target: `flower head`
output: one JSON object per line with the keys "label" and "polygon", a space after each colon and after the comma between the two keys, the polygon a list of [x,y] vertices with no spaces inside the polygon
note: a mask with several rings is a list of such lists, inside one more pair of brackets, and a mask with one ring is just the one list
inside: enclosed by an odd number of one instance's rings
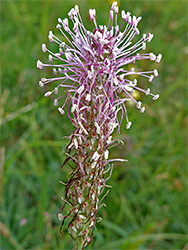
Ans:
{"label": "flower head", "polygon": [[[47,66],[53,67],[53,71],[54,77],[49,79],[43,78],[38,82],[41,87],[51,82],[57,82],[53,90],[45,94],[46,97],[54,93],[55,97],[54,105],[59,107],[61,97],[65,100],[58,109],[62,115],[64,107],[69,98],[71,101],[71,107],[77,105],[76,115],[81,115],[83,109],[87,109],[87,105],[92,99],[94,95],[98,97],[99,101],[105,97],[109,103],[109,107],[117,113],[120,109],[126,115],[128,129],[132,123],[128,121],[126,102],[132,100],[137,108],[142,114],[145,109],[140,102],[136,101],[132,94],[135,90],[143,92],[146,95],[151,95],[153,100],[158,99],[159,95],[152,94],[149,89],[143,89],[139,87],[138,76],[145,77],[150,82],[159,75],[156,69],[145,72],[136,71],[133,67],[129,70],[128,68],[129,64],[134,64],[136,61],[148,59],[159,63],[162,57],[161,53],[157,56],[152,53],[137,53],[141,50],[146,50],[146,44],[152,40],[153,36],[151,33],[145,34],[135,43],[132,42],[134,37],[140,34],[138,27],[141,17],[131,16],[131,14],[122,10],[120,24],[117,24],[118,7],[115,1],[110,8],[108,25],[97,25],[96,18],[96,9],[89,9],[90,20],[94,23],[94,30],[91,32],[84,27],[77,4],[68,14],[70,22],[67,17],[62,20],[58,18],[57,28],[66,39],[66,43],[61,40],[50,31],[49,34],[49,41],[57,43],[59,49],[58,53],[54,53],[47,48],[45,44],[42,44],[42,49],[44,53],[49,52],[49,64],[45,64],[38,60],[36,65],[40,70]],[[119,97],[121,92],[124,92],[124,98]],[[69,27],[71,21],[73,26],[72,31]],[[66,97],[63,96],[66,92]]]}
{"label": "flower head", "polygon": [[[112,133],[116,127],[120,128],[120,124],[125,113],[127,123],[126,128],[129,129],[132,123],[128,120],[126,104],[127,101],[133,101],[137,109],[142,113],[146,111],[141,102],[136,100],[133,95],[135,90],[140,91],[151,96],[153,100],[158,99],[159,95],[150,93],[150,88],[145,90],[139,87],[139,83],[138,76],[147,78],[150,83],[158,75],[158,71],[155,69],[151,71],[143,72],[138,72],[134,68],[129,66],[140,60],[144,60],[148,59],[159,63],[161,59],[161,53],[157,56],[152,53],[145,53],[141,54],[137,52],[146,49],[146,44],[152,40],[153,34],[144,34],[134,45],[132,41],[134,37],[139,35],[138,24],[142,17],[131,16],[129,12],[121,11],[121,22],[117,24],[118,7],[115,1],[111,7],[107,26],[103,25],[98,25],[96,19],[96,9],[89,9],[89,16],[94,25],[93,32],[89,31],[84,27],[77,4],[68,14],[68,18],[61,20],[59,17],[57,27],[65,39],[66,43],[58,38],[50,30],[48,38],[50,42],[55,42],[58,46],[58,52],[54,53],[47,48],[45,44],[41,45],[44,53],[49,52],[49,64],[45,64],[38,60],[36,65],[40,69],[49,66],[53,68],[54,77],[48,79],[43,78],[38,82],[41,87],[49,83],[54,83],[54,89],[45,93],[45,97],[55,95],[54,105],[58,107],[59,111],[63,116],[65,103],[69,103],[68,116],[74,127],[73,131],[70,137],[70,141],[65,150],[66,159],[63,164],[63,166],[71,161],[73,170],[66,184],[63,210],[67,203],[71,207],[67,216],[59,214],[58,216],[63,225],[66,218],[69,218],[69,232],[74,240],[81,242],[82,247],[86,246],[92,241],[98,209],[104,204],[100,204],[99,196],[103,193],[106,181],[110,178],[113,166],[110,162],[117,161],[126,161],[122,159],[108,159],[109,155],[109,146],[112,147],[117,141],[112,139]],[[122,112],[121,121],[118,120],[117,114],[120,110]],[[124,97],[119,93],[124,92]],[[108,178],[105,174],[109,174]],[[62,104],[59,103],[63,100]]]}

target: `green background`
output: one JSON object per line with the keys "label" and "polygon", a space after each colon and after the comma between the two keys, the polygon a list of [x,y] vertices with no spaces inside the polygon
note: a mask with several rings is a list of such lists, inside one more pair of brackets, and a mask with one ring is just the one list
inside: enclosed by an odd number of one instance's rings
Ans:
{"label": "green background", "polygon": [[[147,46],[147,51],[157,54],[162,52],[163,58],[159,66],[152,62],[144,62],[139,66],[145,70],[153,70],[156,66],[160,74],[151,84],[144,80],[141,85],[146,88],[150,87],[153,93],[160,93],[160,98],[156,101],[152,101],[150,97],[138,96],[146,108],[146,113],[140,114],[134,106],[128,105],[129,119],[134,122],[130,130],[125,129],[126,124],[124,120],[121,127],[121,134],[114,133],[114,138],[119,138],[124,141],[124,145],[120,145],[110,150],[110,158],[127,158],[128,163],[115,163],[112,176],[108,183],[112,188],[105,200],[107,207],[100,208],[99,215],[104,219],[97,226],[98,230],[93,242],[87,249],[105,249],[109,250],[128,249],[182,249],[187,243],[187,218],[186,153],[187,149],[185,131],[188,123],[186,109],[187,60],[188,48],[186,44],[187,20],[187,1],[119,1],[120,10],[130,11],[134,15],[144,17],[139,26],[141,33],[154,33],[154,39]],[[96,8],[98,24],[107,24],[110,1],[62,1],[1,1],[1,95],[0,100],[1,122],[1,144],[0,153],[1,175],[0,182],[1,224],[1,250],[16,249],[71,249],[72,243],[65,226],[64,230],[65,236],[61,237],[58,231],[60,224],[56,215],[62,205],[61,197],[64,191],[63,187],[58,181],[65,181],[70,171],[69,167],[59,170],[64,157],[63,152],[67,142],[63,137],[71,134],[72,126],[66,115],[62,117],[53,105],[53,101],[43,97],[44,90],[38,86],[38,82],[41,77],[50,77],[51,71],[41,71],[35,67],[38,59],[47,62],[47,56],[41,50],[41,43],[49,43],[47,38],[49,30],[53,30],[58,37],[58,31],[55,27],[58,17],[67,17],[67,13],[75,4],[79,5],[82,17],[87,28],[92,30],[93,26],[89,19],[88,8]]]}

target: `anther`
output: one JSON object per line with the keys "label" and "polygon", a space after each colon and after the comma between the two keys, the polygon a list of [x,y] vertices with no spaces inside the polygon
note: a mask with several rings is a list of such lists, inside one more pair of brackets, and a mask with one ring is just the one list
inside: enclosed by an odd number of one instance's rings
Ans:
{"label": "anther", "polygon": [[154,75],[152,75],[150,76],[148,81],[151,82],[152,82],[153,78],[154,80]]}
{"label": "anther", "polygon": [[116,14],[117,14],[119,9],[117,5],[114,9],[115,13]]}
{"label": "anther", "polygon": [[136,16],[133,16],[132,21],[133,28],[134,27],[138,26],[137,25],[137,23]]}
{"label": "anther", "polygon": [[114,13],[113,11],[114,10],[110,10],[109,17],[112,21]]}
{"label": "anther", "polygon": [[49,62],[52,62],[52,55],[49,55],[48,59],[49,57]]}
{"label": "anther", "polygon": [[42,44],[42,50],[45,54],[46,52],[46,44]]}
{"label": "anther", "polygon": [[53,35],[52,31],[49,31],[49,33],[48,37],[50,42],[52,43],[53,41]]}
{"label": "anther", "polygon": [[63,216],[63,215],[59,213],[58,216],[59,221],[62,221],[64,217]]}
{"label": "anther", "polygon": [[149,95],[150,91],[150,88],[148,88],[145,93],[147,95]]}
{"label": "anther", "polygon": [[124,10],[121,11],[121,16],[124,21],[126,19],[126,15]]}
{"label": "anther", "polygon": [[159,63],[160,62],[162,58],[162,54],[158,54],[156,61],[156,63]]}
{"label": "anther", "polygon": [[39,59],[37,62],[37,68],[41,69],[42,70],[43,69],[43,65],[41,61]]}
{"label": "anther", "polygon": [[154,35],[150,33],[148,33],[148,40],[146,41],[150,42],[152,39]]}
{"label": "anther", "polygon": [[61,27],[60,23],[59,25],[58,23],[56,26],[57,29],[60,29]]}
{"label": "anther", "polygon": [[158,72],[157,69],[154,69],[153,73],[154,71],[154,76],[157,77],[158,76]]}
{"label": "anther", "polygon": [[63,22],[61,18],[58,18],[58,21],[61,25]]}
{"label": "anther", "polygon": [[140,33],[139,29],[137,28],[135,28],[136,35],[139,35]]}
{"label": "anther", "polygon": [[104,153],[104,157],[107,161],[109,155],[109,151],[107,149]]}
{"label": "anther", "polygon": [[96,10],[94,9],[89,9],[89,12],[90,20],[93,20],[95,18],[96,14]]}
{"label": "anther", "polygon": [[76,14],[80,13],[79,12],[79,8],[78,5],[75,5],[74,9],[75,9]]}
{"label": "anther", "polygon": [[49,91],[45,93],[44,96],[46,97],[50,96],[53,92]]}
{"label": "anther", "polygon": [[84,89],[84,85],[82,85],[82,86],[78,88],[77,92],[80,94]]}
{"label": "anther", "polygon": [[141,107],[141,103],[142,102],[138,101],[136,107],[138,109],[142,108]]}
{"label": "anther", "polygon": [[88,101],[92,100],[91,99],[91,95],[89,94],[87,94],[85,99]]}
{"label": "anther", "polygon": [[58,109],[58,110],[63,116],[65,112],[64,111],[60,106]]}
{"label": "anther", "polygon": [[139,23],[142,18],[140,15],[136,20],[138,25],[138,23]]}
{"label": "anther", "polygon": [[142,43],[142,50],[145,50],[146,48],[146,43],[144,43],[146,42]]}
{"label": "anther", "polygon": [[62,23],[63,27],[64,28],[67,33],[69,29],[68,26],[68,18],[65,18]]}
{"label": "anther", "polygon": [[115,10],[113,9],[117,6],[117,2],[113,2],[112,7],[111,5],[111,10]]}
{"label": "anther", "polygon": [[142,38],[144,42],[146,39],[146,34],[143,34],[143,38]]}
{"label": "anther", "polygon": [[149,58],[151,61],[155,61],[156,57],[153,53],[149,53]]}
{"label": "anther", "polygon": [[40,87],[44,87],[44,83],[43,85],[42,81],[39,81],[39,85]]}
{"label": "anther", "polygon": [[145,107],[142,107],[140,110],[141,113],[144,113],[145,109]]}
{"label": "anther", "polygon": [[56,99],[54,99],[54,106],[57,106],[58,104],[58,100]]}
{"label": "anther", "polygon": [[54,94],[57,95],[58,93],[58,88],[57,86],[54,90]]}
{"label": "anther", "polygon": [[58,72],[61,74],[63,74],[63,70],[60,68],[58,68]]}
{"label": "anther", "polygon": [[77,104],[73,104],[72,108],[71,109],[72,114],[75,110],[78,110],[78,105]]}
{"label": "anther", "polygon": [[137,79],[134,79],[133,82],[134,86],[138,85],[137,84]]}
{"label": "anther", "polygon": [[131,127],[132,123],[133,122],[128,122],[126,126],[126,129],[129,129]]}
{"label": "anther", "polygon": [[159,98],[159,94],[157,94],[151,99],[153,100],[157,100]]}

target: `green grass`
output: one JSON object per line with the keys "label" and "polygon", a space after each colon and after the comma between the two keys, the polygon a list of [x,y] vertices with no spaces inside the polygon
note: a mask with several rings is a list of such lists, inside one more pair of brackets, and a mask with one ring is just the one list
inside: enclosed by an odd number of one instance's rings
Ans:
{"label": "green grass", "polygon": [[[149,97],[140,96],[146,107],[146,112],[142,115],[134,108],[130,106],[128,115],[134,124],[128,132],[125,128],[125,120],[122,124],[121,134],[114,134],[115,138],[120,138],[126,143],[111,150],[110,157],[123,157],[128,159],[128,163],[115,164],[112,176],[108,183],[113,186],[105,201],[108,207],[100,209],[99,214],[104,219],[98,225],[98,230],[93,242],[87,249],[123,250],[128,249],[181,249],[187,244],[187,163],[186,152],[187,148],[185,132],[187,125],[186,98],[187,70],[187,58],[188,48],[186,44],[187,19],[186,15],[187,1],[120,1],[120,9],[124,9],[136,15],[141,15],[143,19],[139,26],[142,33],[153,32],[155,36],[152,42],[148,44],[147,51],[163,54],[163,61],[157,66],[160,75],[152,84],[152,91],[160,93],[160,99],[154,103]],[[41,52],[41,43],[47,42],[48,30],[55,30],[58,17],[65,17],[74,4],[79,3],[81,13],[87,28],[92,28],[88,16],[87,9],[96,7],[98,21],[103,25],[107,20],[110,3],[106,1],[60,1],[1,1],[1,95],[0,99],[1,121],[1,146],[0,151],[1,175],[0,182],[1,224],[1,250],[15,249],[52,250],[71,249],[72,242],[64,227],[65,236],[61,237],[58,231],[60,224],[56,216],[62,204],[60,198],[64,194],[63,186],[59,184],[59,180],[65,181],[70,171],[68,167],[60,171],[60,166],[64,158],[63,149],[68,141],[61,137],[71,134],[71,125],[66,116],[62,117],[54,107],[52,101],[43,97],[44,90],[38,87],[38,81],[42,76],[49,75],[49,72],[40,72],[36,67],[36,59],[47,60],[46,55]],[[156,67],[155,63],[146,62],[140,66],[144,69],[152,69]],[[27,220],[25,225],[19,225],[23,217]],[[142,84],[148,88],[148,81]]]}

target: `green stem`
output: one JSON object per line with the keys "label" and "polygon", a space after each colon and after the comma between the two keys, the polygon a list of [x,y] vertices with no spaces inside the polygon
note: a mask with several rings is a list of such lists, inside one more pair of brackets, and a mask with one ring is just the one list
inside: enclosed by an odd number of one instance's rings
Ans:
{"label": "green stem", "polygon": [[73,250],[82,250],[83,248],[82,249],[81,237],[78,237],[78,238],[74,240],[74,246]]}

